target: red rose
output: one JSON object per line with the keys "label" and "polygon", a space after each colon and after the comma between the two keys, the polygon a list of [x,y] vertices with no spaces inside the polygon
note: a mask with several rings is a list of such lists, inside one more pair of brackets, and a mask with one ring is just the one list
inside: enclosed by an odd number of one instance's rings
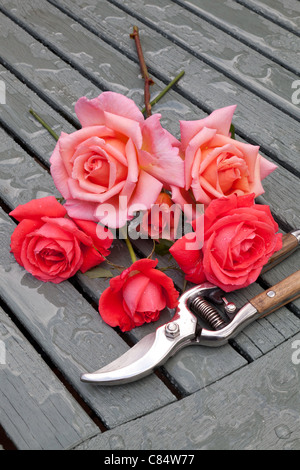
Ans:
{"label": "red rose", "polygon": [[227,292],[245,287],[256,281],[263,267],[272,255],[282,247],[282,234],[277,234],[278,226],[272,216],[269,206],[254,204],[254,194],[243,196],[232,195],[228,198],[221,198],[212,201],[203,215],[204,219],[204,243],[201,250],[188,250],[188,244],[196,240],[196,234],[193,235],[194,240],[186,236],[179,240],[171,247],[170,251],[179,265],[186,274],[186,279],[197,284],[207,280]]}
{"label": "red rose", "polygon": [[112,242],[112,234],[107,231],[107,238],[99,239],[95,230],[104,230],[92,222],[82,221],[77,220],[76,223],[70,219],[66,218],[66,209],[52,196],[40,199],[33,200],[25,204],[19,206],[9,214],[20,222],[11,237],[11,251],[14,255],[18,263],[35,277],[45,282],[50,281],[54,283],[59,283],[71,277],[79,270],[83,272],[101,263],[104,259],[100,253],[105,256],[109,254],[108,249]]}
{"label": "red rose", "polygon": [[160,271],[155,269],[158,261],[147,259],[141,259],[134,263],[120,275],[110,280],[110,287],[106,289],[100,297],[99,308],[99,312],[104,321],[112,327],[118,326],[123,331],[128,331],[145,323],[156,321],[159,317],[160,312],[166,307],[173,308],[177,307],[179,293],[175,289],[173,281],[167,275]]}

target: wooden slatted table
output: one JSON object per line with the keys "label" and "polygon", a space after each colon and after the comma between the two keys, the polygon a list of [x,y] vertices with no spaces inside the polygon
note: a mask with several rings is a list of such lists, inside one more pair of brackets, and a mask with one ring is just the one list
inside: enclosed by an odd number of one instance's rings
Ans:
{"label": "wooden slatted table", "polygon": [[[185,348],[155,374],[135,383],[114,387],[94,387],[79,382],[81,372],[95,370],[113,360],[158,325],[151,324],[122,335],[102,322],[97,310],[98,298],[108,284],[107,280],[91,279],[81,274],[59,285],[41,283],[21,268],[9,252],[10,238],[16,224],[8,215],[13,208],[32,199],[58,193],[49,172],[49,160],[55,145],[53,138],[28,112],[31,107],[57,132],[72,132],[80,127],[73,106],[81,95],[92,98],[107,90],[119,92],[133,99],[139,107],[143,107],[143,85],[134,43],[129,36],[134,24],[139,27],[146,61],[155,83],[151,93],[157,94],[183,69],[186,76],[154,107],[162,116],[162,125],[179,138],[179,120],[198,120],[219,107],[238,104],[234,120],[238,139],[261,147],[261,153],[279,168],[264,181],[265,194],[258,201],[269,205],[283,233],[300,227],[299,164],[300,139],[299,134],[300,104],[295,93],[300,71],[300,1],[293,0],[151,0],[2,0],[0,7],[1,39],[0,80],[6,87],[6,104],[0,104],[0,238],[1,263],[0,270],[0,345],[5,345],[5,363],[0,365],[0,449],[156,450],[247,449],[300,449],[300,366],[292,357],[300,338],[300,299],[253,324],[241,333],[234,343],[217,349]],[[300,268],[299,252],[246,288],[229,296],[240,307],[249,299]],[[121,241],[115,241],[111,259],[119,264],[130,265],[129,256]],[[136,247],[139,257],[148,256],[151,246],[137,241]],[[158,324],[166,322],[174,312],[164,311]],[[173,279],[180,290],[182,277],[178,272]],[[165,258],[159,257],[161,265],[167,265]]]}

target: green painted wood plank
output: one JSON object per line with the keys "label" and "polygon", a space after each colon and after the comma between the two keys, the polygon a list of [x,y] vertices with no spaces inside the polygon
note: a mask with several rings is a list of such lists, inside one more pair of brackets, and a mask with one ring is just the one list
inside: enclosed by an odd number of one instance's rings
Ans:
{"label": "green painted wood plank", "polygon": [[132,423],[128,423],[116,429],[87,441],[75,449],[80,450],[154,450],[172,450],[182,453],[197,450],[300,450],[300,393],[299,389],[300,369],[299,364],[293,364],[292,355],[297,359],[300,354],[292,346],[299,344],[300,336],[299,334],[270,353],[241,370],[178,402],[155,412]]}
{"label": "green painted wood plank", "polygon": [[224,0],[201,0],[201,2],[194,0],[172,0],[200,16],[234,37],[239,41],[243,42],[259,52],[287,68],[299,73],[299,38],[292,34],[287,33],[285,29],[275,24],[271,21],[261,16],[232,0],[222,1]]}
{"label": "green painted wood plank", "polygon": [[82,409],[49,368],[2,309],[0,307],[0,342],[5,345],[5,364],[0,364],[0,398],[1,404],[0,419],[1,425],[18,450],[63,450],[99,432],[99,429]]}
{"label": "green painted wood plank", "polygon": [[273,21],[277,24],[279,24],[291,31],[299,35],[300,19],[300,9],[299,4],[297,0],[234,0],[238,3],[244,5],[254,11]]}
{"label": "green painted wood plank", "polygon": [[[151,70],[165,81],[169,81],[170,77],[176,75],[178,67],[185,68],[186,74],[177,89],[192,101],[209,110],[235,103],[239,104],[236,119],[238,133],[251,141],[255,140],[268,152],[287,165],[299,169],[299,162],[298,158],[299,144],[296,129],[298,125],[295,121],[274,107],[218,71],[204,63],[180,45],[174,43],[176,38],[168,39],[153,29],[158,21],[150,18],[149,11],[147,21],[151,23],[151,28],[147,27],[131,16],[105,1],[100,4],[94,0],[86,4],[81,1],[77,4],[68,0],[62,0],[56,4],[68,10],[69,14],[76,18],[90,29],[111,43],[126,55],[136,57],[133,44],[128,34],[131,30],[134,23],[141,27],[146,58]],[[55,46],[60,48],[69,47],[65,34],[62,36],[53,34],[53,27],[46,26],[51,20],[50,4],[46,9],[41,7],[41,3],[34,0],[25,3],[18,0],[5,0],[4,5],[16,19],[21,20],[40,34],[47,35]],[[276,128],[276,139],[274,139],[274,128]],[[137,75],[140,67],[137,65]],[[51,31],[46,34],[47,28]],[[176,63],[176,72],[173,68]]]}

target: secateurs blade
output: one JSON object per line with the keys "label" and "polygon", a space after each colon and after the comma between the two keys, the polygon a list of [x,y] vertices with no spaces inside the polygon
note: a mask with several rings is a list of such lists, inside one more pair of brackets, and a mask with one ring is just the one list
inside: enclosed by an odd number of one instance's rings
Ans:
{"label": "secateurs blade", "polygon": [[[184,293],[180,298],[174,318],[169,322],[145,337],[118,359],[96,372],[84,374],[80,377],[82,382],[99,385],[113,385],[132,382],[148,375],[155,369],[162,365],[184,347],[194,345],[217,347],[225,344],[247,326],[254,321],[271,313],[290,302],[300,297],[300,270],[299,270],[276,285],[247,302],[236,314],[235,306],[226,300],[225,295],[219,288],[207,282],[193,288]],[[275,254],[263,270],[265,272],[272,268],[292,253],[300,244],[300,229],[283,237],[283,248]],[[215,308],[214,304],[225,303],[225,313],[221,313]]]}

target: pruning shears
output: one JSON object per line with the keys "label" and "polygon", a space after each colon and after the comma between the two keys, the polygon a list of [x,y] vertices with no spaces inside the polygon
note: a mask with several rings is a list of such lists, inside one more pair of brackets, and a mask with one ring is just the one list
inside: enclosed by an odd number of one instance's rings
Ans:
{"label": "pruning shears", "polygon": [[[189,289],[180,297],[178,306],[174,317],[171,321],[160,327],[154,332],[146,336],[119,358],[96,372],[83,374],[80,378],[82,382],[98,385],[114,385],[132,382],[148,375],[186,346],[197,345],[215,347],[222,346],[235,337],[248,325],[254,321],[264,317],[290,302],[300,297],[300,269],[298,271],[249,301],[238,312],[235,304],[228,302],[223,291],[212,284],[207,282]],[[300,229],[283,236],[283,248],[273,256],[263,270],[263,274],[271,269],[293,253],[300,244]],[[215,305],[223,305],[223,311],[218,310]]]}

